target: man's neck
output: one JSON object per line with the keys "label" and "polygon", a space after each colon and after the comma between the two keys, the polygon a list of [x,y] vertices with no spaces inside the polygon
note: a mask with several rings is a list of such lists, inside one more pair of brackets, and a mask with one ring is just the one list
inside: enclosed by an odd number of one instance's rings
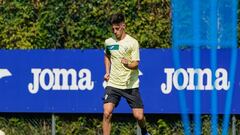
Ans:
{"label": "man's neck", "polygon": [[116,40],[120,41],[123,40],[126,36],[126,35],[125,31],[119,39]]}

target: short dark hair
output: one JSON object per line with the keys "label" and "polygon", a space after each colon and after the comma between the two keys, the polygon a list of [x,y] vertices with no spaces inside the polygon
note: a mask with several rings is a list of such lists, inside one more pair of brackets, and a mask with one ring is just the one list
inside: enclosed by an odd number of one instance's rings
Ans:
{"label": "short dark hair", "polygon": [[116,24],[117,24],[121,23],[125,21],[125,18],[123,14],[121,13],[115,13],[117,14],[113,14],[111,17],[110,22],[111,25]]}

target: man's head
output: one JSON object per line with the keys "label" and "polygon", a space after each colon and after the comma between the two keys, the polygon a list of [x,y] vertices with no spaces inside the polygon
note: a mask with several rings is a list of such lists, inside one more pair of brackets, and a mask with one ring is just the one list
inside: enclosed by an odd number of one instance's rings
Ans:
{"label": "man's head", "polygon": [[112,26],[112,31],[117,39],[120,40],[122,39],[125,34],[125,19],[123,14],[119,13],[115,14],[114,13],[111,17],[110,23]]}

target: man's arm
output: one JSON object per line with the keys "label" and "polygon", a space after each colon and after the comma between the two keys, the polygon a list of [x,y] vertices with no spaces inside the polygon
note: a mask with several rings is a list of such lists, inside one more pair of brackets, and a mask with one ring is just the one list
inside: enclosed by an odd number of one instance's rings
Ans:
{"label": "man's arm", "polygon": [[104,57],[105,71],[104,80],[108,81],[110,77],[110,71],[111,65],[110,56],[106,54],[105,53]]}
{"label": "man's arm", "polygon": [[138,69],[139,62],[140,60],[139,47],[139,43],[136,41],[134,45],[130,47],[132,47],[131,57],[131,61],[127,60],[126,58],[122,58],[121,63],[123,63],[124,66],[128,68],[133,70]]}
{"label": "man's arm", "polygon": [[138,69],[139,61],[135,61],[129,62],[127,59],[123,58],[122,57],[121,63],[126,67],[133,70],[136,69]]}

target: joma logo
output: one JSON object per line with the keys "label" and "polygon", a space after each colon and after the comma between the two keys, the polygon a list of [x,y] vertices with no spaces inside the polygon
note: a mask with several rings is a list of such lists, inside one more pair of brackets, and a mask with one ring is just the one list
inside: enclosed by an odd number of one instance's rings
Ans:
{"label": "joma logo", "polygon": [[[217,90],[228,90],[230,87],[230,81],[228,81],[228,72],[223,68],[218,68],[213,75],[211,69],[207,68],[203,69],[197,68],[198,69],[191,68],[187,68],[187,70],[186,70],[182,68],[176,70],[176,72],[174,68],[165,68],[164,71],[166,74],[166,83],[162,83],[161,85],[161,89],[164,94],[168,94],[172,91],[172,87],[174,87],[178,90],[185,90],[183,89],[190,90],[213,90],[214,88]],[[194,84],[195,77],[197,77],[197,84]],[[216,76],[214,81],[212,81],[212,75]],[[204,76],[206,81],[204,84]],[[181,77],[181,78],[179,77],[180,75]],[[181,84],[179,83],[180,81],[181,83]],[[214,84],[211,83],[213,82]]]}
{"label": "joma logo", "polygon": [[77,72],[75,69],[61,69],[55,68],[51,69],[47,69],[33,68],[31,71],[33,75],[33,82],[28,84],[28,89],[30,93],[34,94],[38,92],[40,87],[41,88],[44,90],[92,90],[94,86],[94,82],[91,79],[91,71],[88,69],[82,69]]}

